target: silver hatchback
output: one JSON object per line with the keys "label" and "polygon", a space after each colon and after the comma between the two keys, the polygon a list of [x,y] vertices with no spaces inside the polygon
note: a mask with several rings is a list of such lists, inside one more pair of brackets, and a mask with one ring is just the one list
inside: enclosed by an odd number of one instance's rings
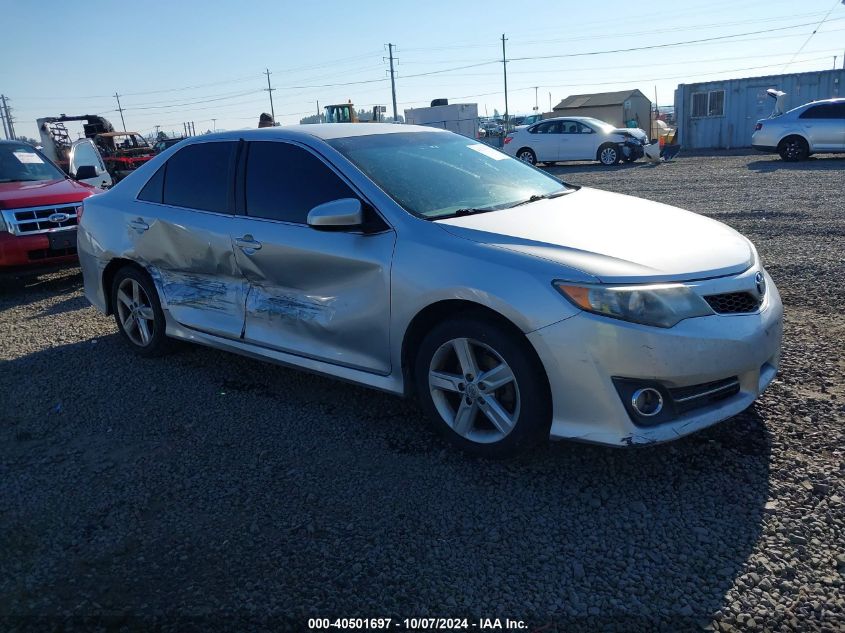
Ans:
{"label": "silver hatchback", "polygon": [[157,156],[106,193],[86,200],[77,238],[87,298],[104,313],[113,313],[120,333],[139,355],[159,355],[174,337],[353,381],[397,394],[415,395],[444,435],[464,449],[491,457],[514,454],[541,438],[571,438],[614,445],[632,445],[672,439],[730,417],[749,406],[776,374],[780,349],[782,308],[778,292],[749,241],[728,227],[705,217],[645,200],[571,186],[475,140],[425,127],[376,124],[330,124],[231,132],[191,138]]}

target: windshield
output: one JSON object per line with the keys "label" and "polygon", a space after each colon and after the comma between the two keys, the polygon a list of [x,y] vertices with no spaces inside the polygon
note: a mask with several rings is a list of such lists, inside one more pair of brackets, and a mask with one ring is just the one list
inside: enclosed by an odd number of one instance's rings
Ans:
{"label": "windshield", "polygon": [[604,131],[610,131],[616,129],[615,126],[604,121],[590,117],[583,117],[582,121],[588,124],[598,128]]}
{"label": "windshield", "polygon": [[65,178],[64,174],[44,157],[40,152],[31,146],[23,144],[12,144],[0,143],[0,183],[27,181],[59,180]]}
{"label": "windshield", "polygon": [[405,132],[334,139],[327,142],[345,156],[407,211],[427,219],[435,219],[479,211],[490,211],[509,207],[535,199],[563,193],[569,190],[564,184],[550,176],[489,146],[456,134],[437,132]]}

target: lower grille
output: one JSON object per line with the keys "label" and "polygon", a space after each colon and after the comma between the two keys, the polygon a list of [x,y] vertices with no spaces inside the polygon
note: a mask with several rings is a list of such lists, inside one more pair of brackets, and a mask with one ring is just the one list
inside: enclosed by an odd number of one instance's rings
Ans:
{"label": "lower grille", "polygon": [[680,414],[706,405],[719,400],[727,398],[739,392],[740,388],[738,377],[732,377],[723,380],[686,387],[669,389],[676,412]]}
{"label": "lower grille", "polygon": [[762,299],[748,292],[735,292],[729,293],[705,296],[704,298],[710,306],[716,313],[723,314],[735,314],[756,312],[759,309]]}
{"label": "lower grille", "polygon": [[49,258],[69,256],[76,255],[78,250],[74,247],[68,247],[70,248],[58,249],[43,249],[33,250],[28,252],[28,258],[33,261],[43,260]]}

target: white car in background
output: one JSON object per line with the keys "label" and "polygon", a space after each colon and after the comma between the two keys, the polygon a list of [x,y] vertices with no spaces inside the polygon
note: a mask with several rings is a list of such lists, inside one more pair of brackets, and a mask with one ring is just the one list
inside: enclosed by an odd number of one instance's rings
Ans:
{"label": "white car in background", "polygon": [[631,162],[643,156],[648,140],[647,134],[641,129],[618,128],[606,122],[590,117],[564,117],[547,119],[526,127],[518,127],[505,137],[503,151],[508,154],[531,164],[576,160],[596,160],[608,166],[624,161]]}
{"label": "white car in background", "polygon": [[837,98],[808,103],[781,114],[757,122],[752,138],[752,147],[760,151],[778,153],[784,161],[792,162],[807,159],[811,154],[845,152],[845,98]]}

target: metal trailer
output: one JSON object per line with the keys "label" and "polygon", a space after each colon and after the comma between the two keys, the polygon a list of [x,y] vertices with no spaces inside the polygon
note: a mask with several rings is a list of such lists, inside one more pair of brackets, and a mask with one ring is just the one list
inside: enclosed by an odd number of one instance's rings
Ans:
{"label": "metal trailer", "polygon": [[687,149],[725,149],[750,147],[752,134],[757,120],[769,117],[774,109],[775,101],[767,95],[767,89],[773,88],[787,93],[784,108],[788,110],[811,101],[845,95],[845,69],[830,70],[713,81],[679,85],[675,92],[675,115],[679,130],[679,142]]}
{"label": "metal trailer", "polygon": [[440,105],[429,107],[404,109],[405,123],[411,124],[442,128],[475,139],[478,135],[478,108],[476,103],[469,103],[465,104],[456,104]]}

